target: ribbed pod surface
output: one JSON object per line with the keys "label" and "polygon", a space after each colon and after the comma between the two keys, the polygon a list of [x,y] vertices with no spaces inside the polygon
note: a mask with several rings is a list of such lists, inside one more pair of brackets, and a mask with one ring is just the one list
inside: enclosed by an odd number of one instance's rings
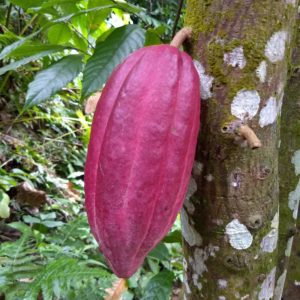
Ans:
{"label": "ribbed pod surface", "polygon": [[199,78],[190,56],[169,45],[161,45],[142,48],[132,54],[121,64],[117,67],[110,77],[103,91],[94,116],[85,170],[85,182],[86,208],[91,229],[113,271],[120,277],[126,278],[132,275],[142,263],[147,253],[153,249],[170,229],[183,203],[187,189],[194,158],[200,119]]}

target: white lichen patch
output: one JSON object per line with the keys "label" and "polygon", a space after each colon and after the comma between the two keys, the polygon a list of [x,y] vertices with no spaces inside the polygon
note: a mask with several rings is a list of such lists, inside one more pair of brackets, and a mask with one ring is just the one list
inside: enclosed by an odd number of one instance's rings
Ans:
{"label": "white lichen patch", "polygon": [[192,172],[192,173],[195,177],[199,177],[202,173],[204,165],[203,167],[203,163],[196,161],[195,161],[193,165]]}
{"label": "white lichen patch", "polygon": [[290,4],[295,7],[296,5],[296,0],[286,0],[286,2],[285,0],[286,4]]}
{"label": "white lichen patch", "polygon": [[267,71],[267,63],[264,59],[264,61],[262,61],[259,65],[256,70],[256,74],[262,84],[263,83],[266,81]]}
{"label": "white lichen patch", "polygon": [[212,174],[209,174],[205,176],[205,178],[208,182],[212,182],[214,178]]}
{"label": "white lichen patch", "polygon": [[286,269],[279,277],[277,281],[276,286],[274,293],[274,298],[277,299],[282,299],[282,296],[285,282],[287,273]]}
{"label": "white lichen patch", "polygon": [[218,246],[214,246],[210,244],[208,246],[203,249],[199,248],[195,249],[194,253],[194,257],[193,264],[192,264],[194,272],[200,276],[200,278],[203,274],[203,273],[208,271],[207,267],[205,264],[209,257],[215,257],[217,251],[219,251],[219,247]]}
{"label": "white lichen patch", "polygon": [[195,210],[195,207],[191,201],[191,199],[190,199],[197,190],[197,184],[194,178],[192,177],[191,176],[189,183],[188,189],[186,194],[186,198],[184,204],[184,205],[187,210],[189,214],[193,214]]}
{"label": "white lichen patch", "polygon": [[226,289],[228,285],[227,280],[223,279],[219,279],[218,282],[218,287],[221,289]]}
{"label": "white lichen patch", "polygon": [[192,225],[189,224],[188,216],[185,210],[183,209],[182,209],[180,214],[181,218],[182,234],[183,237],[186,242],[191,246],[201,246],[202,244],[202,239],[200,235],[195,229]]}
{"label": "white lichen patch", "polygon": [[278,104],[277,107],[277,115],[280,116],[281,114],[282,107],[283,103],[284,94],[283,92],[279,98]]}
{"label": "white lichen patch", "polygon": [[238,219],[235,219],[226,225],[226,233],[229,239],[229,242],[231,246],[235,249],[239,250],[246,249],[250,247],[253,241],[253,237],[247,228],[244,224],[240,223]]}
{"label": "white lichen patch", "polygon": [[233,67],[238,67],[241,69],[243,69],[246,65],[247,62],[245,57],[244,55],[244,51],[242,46],[241,46],[232,50],[231,52],[227,53],[224,54],[224,58],[223,58],[225,63]]}
{"label": "white lichen patch", "polygon": [[291,209],[293,213],[293,217],[295,220],[297,219],[299,203],[300,199],[300,179],[295,190],[289,193],[288,205],[290,209]]}
{"label": "white lichen patch", "polygon": [[208,252],[202,249],[198,248],[194,251],[194,264],[193,268],[196,273],[200,276],[202,276],[204,272],[208,271],[208,270],[205,264],[209,256]]}
{"label": "white lichen patch", "polygon": [[199,283],[199,275],[197,274],[193,274],[192,277],[194,285],[194,286],[198,288],[198,290],[201,290],[202,289],[202,285],[200,281]]}
{"label": "white lichen patch", "polygon": [[194,65],[199,75],[200,79],[200,91],[201,99],[206,100],[212,97],[212,93],[211,91],[214,79],[212,76],[206,74],[205,70],[203,66],[199,61],[193,59]]}
{"label": "white lichen patch", "polygon": [[288,33],[285,31],[279,31],[275,33],[274,33],[268,42],[265,48],[265,56],[268,58],[270,62],[275,63],[280,61],[284,59],[286,44],[288,37]]}
{"label": "white lichen patch", "polygon": [[288,257],[290,257],[292,249],[293,241],[294,237],[290,237],[288,240],[287,245],[285,252],[285,256]]}
{"label": "white lichen patch", "polygon": [[277,113],[278,113],[277,107],[276,98],[272,97],[270,97],[267,102],[265,106],[266,107],[263,107],[260,113],[260,117],[259,122],[260,127],[264,127],[266,126],[274,123],[277,117]]}
{"label": "white lichen patch", "polygon": [[224,296],[220,296],[219,295],[218,300],[226,300],[226,297]]}
{"label": "white lichen patch", "polygon": [[271,228],[276,229],[278,229],[279,225],[279,211],[277,211],[273,218],[271,222]]}
{"label": "white lichen patch", "polygon": [[300,286],[300,282],[295,280],[294,283],[295,286]]}
{"label": "white lichen patch", "polygon": [[278,236],[278,230],[276,229],[272,229],[262,240],[261,244],[260,245],[263,252],[266,252],[271,253],[275,250],[277,246]]}
{"label": "white lichen patch", "polygon": [[183,279],[183,285],[184,283],[185,290],[187,294],[191,294],[191,289],[190,289],[186,275],[185,273]]}
{"label": "white lichen patch", "polygon": [[184,271],[187,271],[187,262],[185,258],[183,258],[183,267]]}
{"label": "white lichen patch", "polygon": [[295,173],[296,175],[300,175],[300,150],[296,150],[294,154],[291,161],[295,168]]}
{"label": "white lichen patch", "polygon": [[261,300],[269,300],[273,298],[275,284],[275,280],[276,268],[275,266],[267,276],[264,281],[261,287],[260,294],[259,292],[258,299]]}
{"label": "white lichen patch", "polygon": [[212,222],[213,223],[219,226],[222,226],[224,223],[224,221],[220,219],[213,219]]}
{"label": "white lichen patch", "polygon": [[248,294],[244,296],[239,299],[242,300],[250,299],[250,295]]}
{"label": "white lichen patch", "polygon": [[231,104],[231,114],[242,120],[246,119],[250,120],[257,114],[259,107],[260,101],[260,97],[257,91],[245,90],[240,90],[234,98]]}

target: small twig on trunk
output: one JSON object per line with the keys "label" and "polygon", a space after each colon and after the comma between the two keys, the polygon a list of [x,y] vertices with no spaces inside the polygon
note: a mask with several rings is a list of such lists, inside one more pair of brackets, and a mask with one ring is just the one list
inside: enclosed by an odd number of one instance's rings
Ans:
{"label": "small twig on trunk", "polygon": [[246,139],[248,143],[251,148],[251,149],[255,149],[263,147],[261,142],[258,138],[253,130],[247,125],[241,125],[238,130],[238,134]]}
{"label": "small twig on trunk", "polygon": [[191,38],[192,34],[192,29],[188,27],[184,27],[178,32],[176,34],[172,40],[170,44],[172,46],[179,48],[183,43],[186,39]]}

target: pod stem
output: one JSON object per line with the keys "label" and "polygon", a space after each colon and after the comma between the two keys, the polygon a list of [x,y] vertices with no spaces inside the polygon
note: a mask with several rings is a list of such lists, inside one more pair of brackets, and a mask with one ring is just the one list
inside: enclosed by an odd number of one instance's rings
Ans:
{"label": "pod stem", "polygon": [[247,125],[243,125],[238,128],[238,134],[246,139],[250,147],[253,149],[261,148],[262,147],[262,143],[261,142],[253,130]]}
{"label": "pod stem", "polygon": [[186,39],[191,38],[192,34],[192,28],[188,27],[185,27],[178,31],[172,40],[170,44],[170,45],[175,47],[178,48],[181,46]]}

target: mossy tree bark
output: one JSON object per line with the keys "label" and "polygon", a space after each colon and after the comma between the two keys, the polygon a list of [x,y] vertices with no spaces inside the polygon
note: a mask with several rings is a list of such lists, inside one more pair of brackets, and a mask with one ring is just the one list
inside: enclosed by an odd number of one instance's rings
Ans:
{"label": "mossy tree bark", "polygon": [[[297,1],[271,0],[187,0],[186,24],[193,28],[193,38],[186,49],[195,59],[195,64],[200,74],[202,95],[201,128],[196,160],[190,185],[189,196],[181,212],[182,222],[185,276],[184,285],[186,299],[227,300],[238,299],[271,299],[274,295],[278,230],[278,208],[279,200],[278,165],[279,119],[287,71],[290,43],[297,10]],[[263,144],[262,148],[252,150],[240,134],[240,128],[245,125],[251,127]]]}
{"label": "mossy tree bark", "polygon": [[[279,153],[280,202],[280,217],[279,234],[278,255],[277,282],[274,300],[281,300],[284,289],[285,281],[287,274],[289,279],[289,291],[296,281],[299,286],[294,287],[298,290],[298,294],[295,299],[299,299],[300,293],[299,250],[299,237],[296,237],[296,241],[291,264],[289,264],[290,257],[295,234],[298,232],[297,225],[297,218],[299,209],[300,193],[300,67],[300,30],[298,30],[293,49],[291,65],[290,76],[286,86],[281,118],[281,145]],[[291,300],[293,296],[287,290],[285,298]],[[298,14],[298,24],[295,28],[300,28],[300,14]]]}

